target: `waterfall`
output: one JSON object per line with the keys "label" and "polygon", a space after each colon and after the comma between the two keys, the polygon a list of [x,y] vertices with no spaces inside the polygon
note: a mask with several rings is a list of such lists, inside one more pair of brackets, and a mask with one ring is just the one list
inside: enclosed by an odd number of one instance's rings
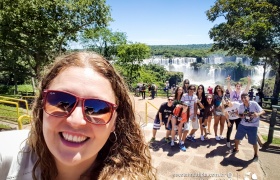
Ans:
{"label": "waterfall", "polygon": [[[184,76],[184,79],[189,79],[192,84],[198,84],[196,85],[202,84],[206,87],[210,86],[214,87],[216,83],[220,83],[225,84],[225,78],[231,74],[233,79],[235,76],[235,72],[231,71],[232,70],[227,71],[223,71],[220,67],[215,65],[231,61],[237,63],[242,63],[246,65],[250,65],[251,59],[247,58],[237,57],[225,57],[213,56],[202,59],[205,63],[211,65],[209,66],[202,67],[196,72],[191,65],[191,63],[197,62],[196,58],[192,57],[176,57],[171,59],[160,56],[154,56],[153,58],[143,60],[145,65],[150,63],[159,65],[165,67],[166,70],[170,71],[179,72],[183,72]],[[257,64],[251,72],[251,76],[253,81],[252,84],[259,85],[262,79],[263,70],[263,66]],[[268,77],[269,72],[271,68],[269,66],[267,69],[266,77]]]}

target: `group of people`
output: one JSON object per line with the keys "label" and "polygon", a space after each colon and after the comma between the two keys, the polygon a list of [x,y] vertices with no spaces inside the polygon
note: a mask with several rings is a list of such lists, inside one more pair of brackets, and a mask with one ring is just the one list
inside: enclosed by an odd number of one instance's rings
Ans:
{"label": "group of people", "polygon": [[[213,115],[214,117],[214,123],[213,127],[215,138],[218,141],[224,139],[223,134],[225,123],[226,123],[228,127],[226,135],[226,146],[230,148],[231,144],[230,138],[234,123],[237,130],[235,135],[234,146],[231,152],[235,153],[239,151],[239,145],[241,140],[246,136],[248,137],[248,142],[253,145],[254,151],[253,161],[258,161],[257,134],[257,129],[259,125],[260,116],[265,113],[264,111],[258,103],[250,100],[248,92],[251,85],[251,77],[247,78],[248,82],[246,87],[243,91],[241,82],[234,83],[236,88],[232,89],[231,84],[231,78],[229,75],[226,79],[228,92],[229,96],[227,96],[222,85],[215,85],[213,93],[205,93],[205,89],[202,84],[197,86],[193,84],[192,85],[188,79],[183,80],[183,85],[176,88],[174,96],[168,97],[168,102],[163,103],[160,107],[154,121],[153,130],[153,135],[151,142],[155,141],[156,133],[163,124],[166,129],[166,134],[165,141],[173,147],[175,146],[175,140],[178,139],[178,146],[182,151],[186,151],[185,140],[196,141],[194,137],[196,131],[200,128],[200,137],[201,141],[207,140],[211,134],[211,123]],[[209,86],[207,90],[211,92],[212,88]],[[177,133],[178,138],[175,138]]]}
{"label": "group of people", "polygon": [[139,88],[140,94],[141,92],[142,99],[145,99],[146,97],[146,92],[148,89],[149,95],[151,98],[152,99],[154,99],[156,95],[157,90],[157,86],[155,84],[151,84],[147,86],[147,85],[143,83],[142,86],[136,87]]}

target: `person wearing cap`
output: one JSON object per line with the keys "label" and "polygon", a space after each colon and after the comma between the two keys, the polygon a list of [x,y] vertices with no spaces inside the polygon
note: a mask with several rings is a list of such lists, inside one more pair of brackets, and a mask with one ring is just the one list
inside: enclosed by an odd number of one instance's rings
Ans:
{"label": "person wearing cap", "polygon": [[260,118],[261,115],[265,113],[265,112],[259,105],[259,104],[254,101],[250,101],[249,98],[248,93],[242,93],[241,96],[242,104],[240,104],[239,109],[239,116],[241,119],[241,121],[238,127],[235,137],[235,147],[232,152],[236,153],[240,150],[238,149],[239,143],[239,141],[243,139],[246,134],[247,134],[248,138],[248,142],[253,145],[254,153],[253,161],[258,161],[258,149],[257,138],[257,134]]}
{"label": "person wearing cap", "polygon": [[181,104],[178,104],[175,108],[173,112],[172,119],[172,129],[171,134],[172,138],[171,143],[171,147],[175,146],[174,145],[175,135],[175,129],[176,123],[178,128],[179,143],[179,147],[182,151],[186,151],[186,147],[184,145],[184,140],[182,137],[182,129],[184,124],[184,132],[189,130],[189,120],[190,114],[189,105],[191,105],[187,102],[181,102]]}

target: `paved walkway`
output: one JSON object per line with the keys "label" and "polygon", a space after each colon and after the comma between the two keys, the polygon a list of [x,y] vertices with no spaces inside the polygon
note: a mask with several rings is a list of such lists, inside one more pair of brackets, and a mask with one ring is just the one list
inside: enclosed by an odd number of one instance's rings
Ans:
{"label": "paved walkway", "polygon": [[[158,179],[164,180],[167,179],[242,179],[252,179],[252,175],[255,174],[258,179],[279,179],[277,169],[278,171],[280,157],[279,156],[280,150],[261,148],[259,162],[254,162],[251,160],[253,157],[253,147],[247,142],[247,138],[243,140],[240,146],[240,151],[236,154],[232,154],[231,151],[233,147],[233,141],[232,142],[232,148],[226,148],[226,140],[216,141],[213,134],[209,136],[210,140],[204,141],[200,141],[200,129],[196,133],[196,142],[185,141],[187,149],[188,148],[186,152],[180,151],[177,144],[172,148],[164,141],[165,133],[164,126],[157,132],[156,141],[150,144],[150,148],[154,166],[158,171]],[[152,105],[156,107],[159,107],[161,103],[165,102],[167,98],[156,98],[152,100],[148,99],[144,100],[138,97],[134,97],[136,111],[137,113],[137,118],[141,125],[147,142],[152,138],[152,123],[157,111]],[[268,129],[266,122],[261,122],[260,131],[267,134]],[[148,103],[147,108],[148,112],[147,125],[145,125],[145,116],[146,102],[150,102],[152,106]],[[230,138],[233,140],[235,134],[235,127]],[[223,136],[226,136],[227,127],[225,125]],[[272,167],[268,164],[272,164],[275,163],[275,167]]]}

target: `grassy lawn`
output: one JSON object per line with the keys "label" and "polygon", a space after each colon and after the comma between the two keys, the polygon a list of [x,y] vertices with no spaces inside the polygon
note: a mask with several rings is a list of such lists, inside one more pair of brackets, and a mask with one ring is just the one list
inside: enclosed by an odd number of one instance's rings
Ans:
{"label": "grassy lawn", "polygon": [[3,124],[0,124],[0,129],[11,129],[11,127],[7,125]]}
{"label": "grassy lawn", "polygon": [[[272,144],[275,144],[280,145],[280,138],[276,138],[274,137],[272,141]],[[262,137],[267,143],[268,136],[266,135],[262,135]]]}
{"label": "grassy lawn", "polygon": [[[2,104],[0,104],[0,118],[4,120],[8,120],[10,121],[17,122],[18,118],[18,117],[15,106],[9,106]],[[22,121],[23,124],[28,124],[29,122],[30,121],[26,118],[25,117]],[[23,114],[21,110],[19,110],[20,115],[23,115],[24,113]]]}

